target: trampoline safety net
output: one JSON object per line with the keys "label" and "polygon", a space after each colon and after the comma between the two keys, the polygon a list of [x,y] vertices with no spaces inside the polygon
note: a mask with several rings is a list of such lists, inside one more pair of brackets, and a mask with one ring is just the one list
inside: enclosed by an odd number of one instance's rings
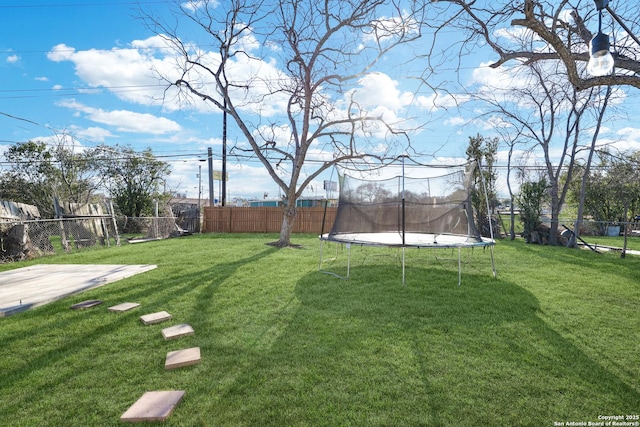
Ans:
{"label": "trampoline safety net", "polygon": [[458,248],[495,245],[493,238],[482,237],[476,227],[471,200],[475,161],[460,166],[416,167],[405,173],[404,161],[401,169],[396,165],[395,174],[380,169],[374,172],[345,171],[339,174],[340,193],[338,207],[332,228],[329,233],[320,235],[321,240],[348,244],[397,247],[403,247],[403,283],[404,279],[404,247]]}
{"label": "trampoline safety net", "polygon": [[[413,247],[415,238],[409,240],[409,235],[442,235],[459,236],[460,244],[482,244],[483,240],[476,228],[470,197],[475,161],[466,165],[455,167],[429,168],[431,176],[415,177],[400,175],[384,179],[360,178],[344,173],[339,176],[340,192],[338,208],[332,229],[326,238],[340,240],[340,235],[367,234],[380,234],[380,244],[402,244]],[[398,235],[400,239],[394,242],[385,242],[383,236],[390,233]],[[426,244],[433,245],[432,240],[424,239]]]}

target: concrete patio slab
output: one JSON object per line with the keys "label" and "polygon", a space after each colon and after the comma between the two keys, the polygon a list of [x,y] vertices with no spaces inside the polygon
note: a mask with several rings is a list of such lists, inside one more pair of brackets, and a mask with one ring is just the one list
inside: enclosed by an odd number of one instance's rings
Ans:
{"label": "concrete patio slab", "polygon": [[154,269],[157,265],[133,265],[93,264],[89,265],[79,264],[40,264],[31,266],[0,272],[0,317],[17,313],[94,288]]}
{"label": "concrete patio slab", "polygon": [[185,391],[151,391],[143,394],[119,419],[124,422],[160,422],[165,421],[167,417],[171,414],[177,405],[183,399]]}

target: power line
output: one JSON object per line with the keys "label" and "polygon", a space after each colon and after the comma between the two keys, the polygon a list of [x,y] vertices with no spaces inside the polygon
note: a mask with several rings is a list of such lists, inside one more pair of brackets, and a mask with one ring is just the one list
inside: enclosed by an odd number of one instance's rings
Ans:
{"label": "power line", "polygon": [[16,116],[7,113],[1,112],[0,111],[0,115],[1,115],[14,119],[21,121],[24,121],[35,125],[40,126],[39,124],[31,120]]}
{"label": "power line", "polygon": [[80,3],[55,3],[33,4],[22,4],[0,5],[0,9],[25,9],[48,8],[80,7],[113,6],[133,6],[159,4],[172,4],[175,2],[168,0],[140,0],[136,1],[118,1],[102,2]]}

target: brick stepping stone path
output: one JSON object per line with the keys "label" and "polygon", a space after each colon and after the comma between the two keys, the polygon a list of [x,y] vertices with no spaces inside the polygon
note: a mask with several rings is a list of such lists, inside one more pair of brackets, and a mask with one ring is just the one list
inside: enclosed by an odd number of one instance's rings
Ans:
{"label": "brick stepping stone path", "polygon": [[176,339],[184,336],[193,335],[194,331],[190,325],[186,324],[181,324],[166,328],[162,330],[162,334],[166,341],[167,340]]}
{"label": "brick stepping stone path", "polygon": [[191,348],[168,352],[166,356],[165,365],[165,369],[169,370],[192,365],[199,363],[201,359],[200,348],[198,347]]}
{"label": "brick stepping stone path", "polygon": [[173,317],[169,313],[164,311],[153,313],[145,315],[139,317],[144,325],[149,325],[163,322],[164,321],[169,320]]}
{"label": "brick stepping stone path", "polygon": [[184,396],[185,391],[151,391],[143,394],[119,419],[124,422],[160,422],[165,421],[168,416],[172,413],[174,409]]}
{"label": "brick stepping stone path", "polygon": [[[143,394],[119,419],[123,422],[164,422],[183,398],[185,391],[172,391],[150,391]],[[194,347],[166,353],[165,369],[169,370],[197,364],[201,361],[200,347]],[[194,334],[194,330],[190,325],[185,323],[162,329],[162,334],[165,340],[170,340]],[[149,325],[162,322],[171,319],[171,315],[165,311],[140,316],[143,325]],[[135,303],[123,303],[108,309],[112,311],[127,311],[140,305]]]}
{"label": "brick stepping stone path", "polygon": [[137,303],[125,302],[127,303],[122,303],[108,308],[109,311],[116,312],[124,312],[140,306],[140,305],[141,304]]}
{"label": "brick stepping stone path", "polygon": [[102,304],[103,301],[99,300],[86,300],[71,306],[71,309],[77,310],[80,309],[85,309],[89,308]]}

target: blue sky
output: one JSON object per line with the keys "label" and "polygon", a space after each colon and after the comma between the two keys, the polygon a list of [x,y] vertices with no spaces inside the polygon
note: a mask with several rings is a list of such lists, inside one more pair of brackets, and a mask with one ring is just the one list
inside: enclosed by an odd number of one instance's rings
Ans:
{"label": "blue sky", "polygon": [[[158,0],[7,0],[0,5],[0,93],[0,152],[13,143],[31,140],[53,141],[68,134],[80,145],[90,147],[100,144],[130,145],[136,149],[151,148],[157,156],[171,164],[173,172],[167,183],[169,188],[192,197],[198,197],[198,173],[200,166],[205,177],[207,146],[214,151],[214,169],[221,170],[222,114],[210,107],[184,108],[175,104],[158,102],[164,89],[152,76],[150,66],[161,68],[171,59],[157,53],[158,40],[141,22],[137,4],[152,13],[167,17],[168,1]],[[433,104],[434,94],[426,91],[418,113],[428,118],[428,126],[413,136],[414,144],[426,153],[434,153],[446,160],[463,157],[469,136],[479,133],[486,136],[495,136],[490,121],[473,119],[475,108],[470,105],[463,111],[455,109],[441,93],[438,98],[439,105]],[[240,162],[229,158],[229,198],[277,197],[279,190],[258,162]],[[392,64],[386,70],[383,66],[362,85],[362,89],[372,88],[370,94],[388,105],[395,105],[414,88],[407,82],[396,80]],[[479,50],[474,57],[463,58],[460,80],[478,85],[505,77],[481,64],[495,57],[489,52]],[[621,141],[630,148],[640,147],[640,126],[622,116],[605,129],[611,140]],[[456,63],[441,69],[441,79],[455,80]],[[240,142],[241,136],[230,121],[228,140],[231,144]],[[322,181],[318,180],[305,194],[315,196],[323,195]],[[628,97],[623,101],[630,109],[639,106],[634,98]],[[203,179],[202,195],[207,198],[208,190]],[[322,179],[336,179],[330,173]],[[420,160],[433,163],[433,157]]]}

